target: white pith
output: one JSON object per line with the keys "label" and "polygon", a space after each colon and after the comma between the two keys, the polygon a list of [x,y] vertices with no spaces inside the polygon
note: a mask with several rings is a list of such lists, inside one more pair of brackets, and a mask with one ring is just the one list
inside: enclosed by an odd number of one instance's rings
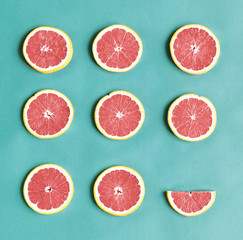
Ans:
{"label": "white pith", "polygon": [[173,209],[179,213],[185,216],[195,216],[200,214],[204,212],[211,207],[214,201],[215,201],[216,193],[215,191],[207,191],[211,193],[211,198],[210,202],[199,211],[190,213],[187,213],[178,208],[174,203],[174,200],[172,196],[171,197],[171,193],[174,191],[167,191],[167,194],[169,202],[172,206]]}
{"label": "white pith", "polygon": [[[58,212],[67,206],[68,204],[71,200],[73,193],[73,185],[72,180],[70,176],[65,169],[55,164],[46,164],[39,166],[32,170],[25,180],[23,192],[24,192],[24,196],[27,203],[32,209],[39,213],[45,214],[49,214]],[[38,172],[42,169],[46,169],[47,168],[52,168],[56,169],[62,173],[66,178],[69,184],[70,189],[68,197],[61,206],[57,208],[53,208],[50,210],[41,209],[37,207],[37,204],[39,203],[33,204],[30,200],[28,194],[28,186],[34,174]],[[47,190],[48,185],[45,189],[46,192]]]}
{"label": "white pith", "polygon": [[[127,71],[131,69],[138,63],[140,59],[142,54],[143,48],[141,40],[135,32],[129,28],[125,26],[121,25],[113,25],[104,29],[100,32],[99,33],[95,39],[93,45],[93,51],[94,57],[98,64],[108,71],[119,72],[123,72]],[[101,61],[98,55],[97,48],[97,44],[98,42],[106,32],[111,31],[116,28],[124,29],[127,32],[131,33],[136,39],[138,42],[140,47],[139,50],[138,55],[135,61],[129,67],[121,69],[117,68],[108,67],[106,64]],[[121,50],[120,47],[116,46],[118,47],[114,50],[116,51],[120,51]]]}
{"label": "white pith", "polygon": [[[96,201],[99,207],[109,213],[115,215],[121,216],[129,214],[135,210],[136,210],[143,200],[145,192],[144,184],[143,180],[139,174],[134,170],[127,167],[121,166],[117,166],[109,168],[100,174],[97,179],[94,186],[95,198]],[[98,191],[98,187],[104,176],[109,173],[116,170],[123,170],[128,172],[133,175],[138,179],[141,191],[140,193],[140,197],[137,203],[131,208],[127,210],[123,211],[115,211],[112,209],[105,206],[100,200],[100,195]],[[117,186],[115,190],[114,188],[114,192],[119,189],[119,186]]]}
{"label": "white pith", "polygon": [[[95,116],[97,126],[98,124],[98,128],[101,132],[101,133],[110,138],[118,140],[126,139],[135,134],[141,127],[143,123],[145,118],[144,109],[142,105],[135,96],[130,93],[123,91],[115,91],[102,98],[98,103],[96,107]],[[110,135],[102,128],[99,122],[99,112],[100,108],[106,100],[117,94],[125,95],[130,97],[131,99],[137,103],[139,107],[139,111],[141,112],[141,118],[138,125],[136,129],[132,131],[127,135],[122,137]],[[123,115],[120,111],[119,113],[118,111],[117,116],[120,119]]]}
{"label": "white pith", "polygon": [[[36,135],[41,137],[44,138],[48,138],[58,136],[66,131],[70,124],[71,124],[74,112],[73,113],[73,108],[70,101],[69,100],[66,96],[59,92],[54,90],[46,89],[48,90],[43,90],[37,93],[31,98],[27,102],[24,109],[24,113],[23,115],[25,119],[25,121],[24,121],[29,132],[36,136]],[[49,94],[47,93],[52,93],[63,99],[67,104],[70,110],[69,120],[68,121],[65,127],[55,134],[51,135],[41,135],[36,133],[36,131],[33,131],[29,125],[27,115],[27,111],[28,113],[29,106],[32,102],[34,100],[39,96],[43,94]],[[53,114],[47,109],[45,113],[44,112],[44,117],[49,118],[50,118],[49,116]]]}
{"label": "white pith", "polygon": [[[171,52],[173,60],[177,62],[176,63],[179,67],[180,68],[189,73],[196,74],[207,72],[207,70],[211,69],[211,65],[212,66],[217,62],[220,52],[220,46],[218,41],[215,35],[205,27],[197,24],[190,24],[180,28],[176,33],[176,35],[172,37],[170,45],[171,45],[172,50]],[[183,67],[179,61],[177,59],[174,53],[174,43],[177,38],[177,35],[182,31],[189,28],[196,28],[205,30],[215,41],[216,45],[216,53],[211,64],[209,66],[197,71]],[[196,51],[193,52],[198,52],[198,48],[197,47]],[[191,46],[192,48],[194,47],[192,46]]]}
{"label": "white pith", "polygon": [[[24,43],[23,50],[24,48],[25,57],[27,61],[28,62],[32,65],[37,69],[43,72],[46,72],[60,67],[65,64],[67,60],[69,57],[71,50],[70,41],[65,34],[61,31],[60,30],[49,27],[40,27],[35,29],[27,36],[27,37]],[[66,43],[67,49],[66,57],[57,65],[53,66],[53,67],[51,66],[47,68],[42,68],[38,66],[30,60],[30,59],[27,52],[26,53],[26,48],[28,44],[29,40],[36,32],[40,31],[42,30],[51,31],[55,32],[60,35],[64,38]],[[44,45],[43,48],[42,46],[43,51],[47,51],[48,47]]]}
{"label": "white pith", "polygon": [[[168,119],[171,130],[177,135],[184,140],[191,141],[199,141],[209,136],[213,131],[216,125],[217,118],[216,116],[216,112],[215,108],[211,102],[206,98],[205,97],[201,97],[195,94],[185,94],[187,95],[183,95],[174,101],[171,105],[168,112]],[[191,98],[196,98],[196,99],[204,101],[212,111],[212,123],[208,130],[206,134],[199,136],[201,137],[192,138],[184,136],[178,133],[177,129],[174,126],[172,120],[173,115],[172,113],[175,107],[182,101],[186,99],[190,99]],[[193,116],[192,117],[193,119]]]}

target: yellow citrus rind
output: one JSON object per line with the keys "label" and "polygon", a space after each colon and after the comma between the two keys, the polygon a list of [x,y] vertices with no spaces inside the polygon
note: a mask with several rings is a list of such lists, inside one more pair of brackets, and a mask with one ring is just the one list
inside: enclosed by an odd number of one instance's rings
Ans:
{"label": "yellow citrus rind", "polygon": [[[138,172],[133,169],[129,167],[123,166],[113,166],[115,167],[111,167],[103,171],[98,177],[95,182],[93,190],[94,198],[98,206],[104,211],[112,215],[117,216],[125,216],[130,214],[136,210],[141,204],[144,198],[145,194],[145,186],[142,178]],[[101,180],[104,176],[104,175],[110,171],[116,170],[118,169],[123,169],[135,175],[139,181],[140,182],[141,190],[142,195],[141,195],[139,200],[135,207],[133,208],[129,211],[125,212],[126,213],[112,211],[112,210],[102,205],[102,204],[99,199],[99,195],[96,189],[98,188],[98,185]]]}
{"label": "yellow citrus rind", "polygon": [[[24,198],[29,207],[35,211],[41,214],[49,215],[52,214],[62,211],[63,209],[67,207],[72,199],[74,191],[74,188],[72,179],[68,172],[63,168],[58,165],[54,164],[44,164],[35,168],[30,172],[26,178],[25,183],[24,181],[23,194]],[[40,211],[36,206],[36,208],[29,202],[28,193],[27,187],[30,179],[32,177],[33,173],[37,172],[40,170],[48,167],[52,167],[56,169],[60,169],[64,172],[71,187],[71,192],[68,200],[62,207],[57,209],[56,211],[46,212]]]}
{"label": "yellow citrus rind", "polygon": [[[61,30],[53,27],[43,26],[41,27],[39,27],[31,31],[27,36],[24,42],[22,50],[25,59],[30,66],[36,70],[42,73],[50,73],[55,72],[62,69],[67,66],[70,61],[71,61],[73,53],[73,48],[71,40],[67,34]],[[45,29],[49,29],[65,36],[65,40],[69,41],[68,42],[67,48],[69,45],[69,53],[67,58],[66,59],[60,66],[54,67],[48,70],[43,69],[39,67],[32,63],[28,57],[28,55],[25,50],[29,39],[32,34],[37,31],[42,29],[47,30]]]}
{"label": "yellow citrus rind", "polygon": [[[207,72],[213,68],[217,61],[219,57],[220,53],[220,44],[217,38],[210,29],[202,25],[196,24],[188,24],[178,29],[173,35],[170,42],[170,50],[171,56],[174,62],[178,68],[187,73],[195,75],[199,75]],[[180,64],[180,63],[176,58],[174,54],[173,46],[174,42],[177,37],[178,33],[187,28],[191,28],[189,27],[194,27],[205,30],[205,31],[209,33],[210,36],[212,36],[216,43],[216,47],[217,51],[213,61],[209,66],[204,69],[197,71],[191,70],[184,67]]]}
{"label": "yellow citrus rind", "polygon": [[[94,114],[95,123],[99,131],[106,137],[110,139],[117,140],[125,140],[133,136],[139,131],[143,124],[145,117],[145,111],[142,104],[138,98],[129,92],[121,90],[116,90],[118,91],[114,91],[107,95],[101,98],[96,106]],[[139,106],[141,113],[141,119],[139,124],[137,128],[132,132],[128,135],[123,137],[118,137],[107,134],[104,129],[100,126],[98,118],[99,118],[99,115],[98,115],[100,107],[102,106],[103,102],[115,94],[121,94],[126,95],[132,98]]]}
{"label": "yellow citrus rind", "polygon": [[[114,24],[116,25],[112,25],[100,31],[97,35],[93,42],[92,46],[92,50],[94,58],[97,64],[102,68],[108,71],[112,72],[116,72],[120,73],[122,72],[126,72],[134,68],[140,60],[142,55],[143,50],[143,46],[142,42],[140,38],[136,32],[130,28],[124,25],[118,24]],[[100,37],[101,36],[110,29],[111,30],[115,28],[118,28],[121,27],[126,30],[132,32],[133,34],[136,38],[139,43],[140,49],[139,54],[134,64],[133,63],[130,67],[123,69],[125,70],[119,70],[107,67],[106,65],[102,63],[96,55],[96,47],[98,40]]]}
{"label": "yellow citrus rind", "polygon": [[216,196],[216,191],[211,191],[212,198],[208,205],[202,210],[198,212],[192,213],[189,214],[182,211],[178,209],[175,205],[173,201],[173,197],[172,199],[171,194],[172,191],[167,191],[166,193],[168,201],[170,205],[175,211],[184,216],[190,217],[197,216],[203,213],[209,209],[213,204],[215,200]]}
{"label": "yellow citrus rind", "polygon": [[[38,92],[33,96],[26,102],[23,112],[23,121],[26,128],[31,134],[38,138],[43,139],[48,139],[57,137],[63,134],[70,126],[72,122],[74,114],[74,110],[72,104],[68,98],[63,94],[55,90],[50,89],[46,89]],[[39,135],[29,127],[27,116],[27,112],[30,104],[36,97],[43,93],[49,93],[51,92],[57,94],[58,96],[63,98],[68,104],[68,105],[70,108],[70,115],[68,124],[66,125],[64,129],[63,129],[58,133],[53,135],[49,135],[45,136]]]}
{"label": "yellow citrus rind", "polygon": [[[171,130],[177,137],[183,140],[191,142],[194,142],[203,140],[210,136],[213,132],[216,126],[217,120],[216,110],[214,106],[210,100],[204,97],[196,95],[197,94],[185,94],[176,99],[171,105],[168,111],[167,120]],[[172,113],[175,107],[176,106],[178,105],[180,101],[184,100],[185,98],[189,98],[191,97],[199,99],[202,99],[207,103],[210,108],[212,112],[213,123],[212,124],[211,128],[206,134],[201,136],[198,138],[191,138],[183,136],[178,133],[174,127],[172,121],[171,123]]]}

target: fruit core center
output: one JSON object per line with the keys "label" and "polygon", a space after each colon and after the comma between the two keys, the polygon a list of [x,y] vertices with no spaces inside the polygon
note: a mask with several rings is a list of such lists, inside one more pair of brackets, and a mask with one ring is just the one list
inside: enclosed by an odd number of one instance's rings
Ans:
{"label": "fruit core center", "polygon": [[49,186],[48,186],[44,189],[46,190],[44,191],[49,193],[53,191],[53,189]]}
{"label": "fruit core center", "polygon": [[116,114],[116,117],[120,119],[125,115],[123,114],[122,114],[119,110]]}
{"label": "fruit core center", "polygon": [[196,117],[194,113],[191,117],[191,120],[194,120],[192,121],[196,120]]}
{"label": "fruit core center", "polygon": [[121,187],[117,187],[113,190],[115,191],[115,195],[119,195],[118,196],[123,194],[123,191]]}
{"label": "fruit core center", "polygon": [[49,119],[50,118],[52,117],[53,113],[48,110],[46,110],[44,114],[44,117]]}
{"label": "fruit core center", "polygon": [[46,52],[50,51],[49,47],[45,45],[44,44],[41,48],[41,52]]}
{"label": "fruit core center", "polygon": [[195,45],[191,45],[191,49],[195,55],[198,51],[199,49],[200,48]]}
{"label": "fruit core center", "polygon": [[122,47],[118,47],[114,48],[114,50],[118,52],[122,50]]}

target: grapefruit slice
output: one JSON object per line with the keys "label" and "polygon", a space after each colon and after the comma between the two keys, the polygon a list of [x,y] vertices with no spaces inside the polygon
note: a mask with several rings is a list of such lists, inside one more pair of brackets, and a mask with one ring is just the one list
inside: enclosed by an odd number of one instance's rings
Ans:
{"label": "grapefruit slice", "polygon": [[205,73],[211,69],[216,63],[218,59],[220,52],[220,45],[218,40],[214,34],[207,28],[201,25],[195,24],[190,24],[182,27],[177,30],[172,37],[170,43],[170,50],[172,58],[176,65],[182,70],[190,74],[201,74]]}
{"label": "grapefruit slice", "polygon": [[142,42],[138,35],[131,29],[123,25],[113,25],[104,29],[98,34],[93,43],[92,49],[94,58],[99,66],[108,71],[115,72],[125,72],[130,70],[138,63],[140,59],[142,54],[143,48]]}
{"label": "grapefruit slice", "polygon": [[95,110],[95,122],[97,127],[102,134],[107,137],[111,139],[119,140],[123,140],[131,137],[138,132],[142,125],[144,121],[145,115],[144,109],[141,103],[135,96],[128,92],[124,91],[114,91],[108,95],[104,96],[98,103]]}
{"label": "grapefruit slice", "polygon": [[196,216],[201,214],[209,209],[213,204],[215,200],[216,195],[216,191],[196,191],[192,192],[172,191],[167,191],[167,197],[170,204],[173,209],[179,213],[185,216]]}
{"label": "grapefruit slice", "polygon": [[37,167],[32,170],[27,177],[24,184],[23,191],[24,197],[27,204],[35,211],[41,214],[53,214],[62,211],[70,202],[72,198],[74,189],[72,180],[70,176],[65,169],[57,165],[53,164],[45,164]]}
{"label": "grapefruit slice", "polygon": [[65,132],[69,127],[72,121],[74,112],[73,107],[71,103],[67,97],[61,93],[55,90],[46,89],[38,92],[26,102],[23,112],[23,119],[25,126],[30,133],[39,138],[45,139],[57,137]]}
{"label": "grapefruit slice", "polygon": [[97,204],[101,209],[110,214],[118,216],[124,216],[129,214],[136,210],[139,207],[143,200],[145,192],[145,188],[143,180],[139,174],[134,170],[128,167],[122,166],[114,166],[103,171],[98,177],[94,185],[94,197]]}
{"label": "grapefruit slice", "polygon": [[29,33],[24,42],[23,47],[23,54],[25,58],[29,65],[38,71],[44,73],[49,73],[57,71],[65,67],[71,60],[73,52],[72,42],[71,41],[67,34],[60,30],[52,27],[38,27]]}
{"label": "grapefruit slice", "polygon": [[216,115],[216,111],[212,103],[208,99],[204,97],[200,97],[194,94],[187,94],[180,97],[173,102],[170,107],[168,113],[168,122],[171,129],[176,136],[184,140],[189,141],[199,141],[204,139],[208,137],[214,131],[216,124],[217,119]]}

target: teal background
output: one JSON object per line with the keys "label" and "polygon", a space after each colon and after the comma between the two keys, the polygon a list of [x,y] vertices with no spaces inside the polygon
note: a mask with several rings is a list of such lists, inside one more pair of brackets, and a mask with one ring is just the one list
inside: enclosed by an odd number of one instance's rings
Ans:
{"label": "teal background", "polygon": [[[243,141],[242,137],[243,111],[242,45],[243,33],[242,0],[170,0],[142,0],[138,1],[124,0],[83,1],[79,0],[52,1],[48,0],[34,1],[20,0],[1,0],[0,6],[1,52],[1,69],[0,73],[1,103],[0,159],[1,163],[1,197],[0,240],[45,239],[63,239],[148,240],[167,239],[196,240],[211,239],[215,240],[242,239],[243,193]],[[143,177],[146,188],[145,199],[137,211],[125,217],[117,217],[109,215],[97,207],[93,199],[92,189],[94,181],[99,173],[108,167],[119,164],[128,166],[138,171]],[[65,168],[74,180],[74,196],[69,206],[62,212],[47,216],[36,213],[27,206],[22,195],[23,181],[30,170],[43,163],[55,163]],[[214,32],[221,44],[221,54],[215,67],[207,73],[199,76],[189,75],[178,69],[171,60],[168,46],[171,35],[179,27],[191,23],[198,23],[206,26]],[[31,135],[25,128],[22,121],[22,111],[25,103],[35,92],[48,88],[58,90],[70,98],[75,110],[74,119],[68,131],[58,138],[47,140],[41,140]],[[94,124],[93,115],[95,105],[100,98],[112,91],[121,89],[129,91],[139,98],[143,104],[146,112],[144,125],[136,135],[125,141],[110,140],[99,133]],[[126,73],[113,73],[105,71],[94,62],[91,51],[92,42],[97,33],[103,28],[116,23],[127,25],[136,31],[143,41],[144,49],[142,58],[135,68]],[[209,98],[216,107],[218,118],[216,129],[208,139],[194,143],[182,141],[172,134],[167,125],[166,116],[169,105],[176,98],[185,93],[195,93]],[[73,42],[74,54],[71,62],[65,69],[49,74],[41,74],[30,67],[25,61],[22,55],[23,40],[32,29],[44,25],[56,27],[66,32]],[[210,210],[199,216],[190,218],[179,215],[169,206],[165,194],[165,190],[216,190],[217,194],[215,203]]]}

